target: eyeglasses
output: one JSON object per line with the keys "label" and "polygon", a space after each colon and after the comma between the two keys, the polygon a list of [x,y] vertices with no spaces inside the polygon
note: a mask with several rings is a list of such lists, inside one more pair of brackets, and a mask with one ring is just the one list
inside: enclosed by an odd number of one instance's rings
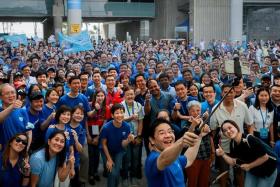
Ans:
{"label": "eyeglasses", "polygon": [[27,140],[24,140],[19,137],[16,137],[15,141],[18,143],[20,143],[20,142],[24,145],[26,146],[28,144]]}

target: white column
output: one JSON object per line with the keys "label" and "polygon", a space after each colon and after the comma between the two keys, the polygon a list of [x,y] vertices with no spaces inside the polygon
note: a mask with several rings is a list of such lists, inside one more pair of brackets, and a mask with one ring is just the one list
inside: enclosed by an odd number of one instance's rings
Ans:
{"label": "white column", "polygon": [[148,40],[150,36],[150,29],[149,20],[141,20],[140,23],[140,39],[143,40]]}
{"label": "white column", "polygon": [[68,34],[70,35],[79,34],[81,31],[82,18],[81,7],[81,0],[67,0],[68,17],[67,22],[68,20]]}
{"label": "white column", "polygon": [[108,38],[113,39],[111,38],[116,38],[116,24],[112,23],[108,24]]}
{"label": "white column", "polygon": [[239,41],[241,42],[242,40],[243,22],[243,0],[231,0],[231,6],[230,23],[230,40],[234,42]]}
{"label": "white column", "polygon": [[54,26],[54,30],[56,38],[57,40],[58,38],[58,32],[59,34],[62,30],[63,16],[64,7],[63,6],[63,0],[55,0],[53,6],[53,16]]}

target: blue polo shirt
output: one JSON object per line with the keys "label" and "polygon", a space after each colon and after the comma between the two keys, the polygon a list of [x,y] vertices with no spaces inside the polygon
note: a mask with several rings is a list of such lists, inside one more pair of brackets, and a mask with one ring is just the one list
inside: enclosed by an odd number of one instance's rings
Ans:
{"label": "blue polo shirt", "polygon": [[211,105],[207,102],[209,101],[205,101],[201,103],[201,112],[202,114],[206,112],[208,110],[209,115],[211,113],[213,108],[218,102],[218,100],[215,100],[213,104],[214,105]]}
{"label": "blue polo shirt", "polygon": [[77,134],[79,143],[82,145],[84,145],[86,140],[86,130],[81,126],[83,125],[79,124],[80,125],[75,128],[74,128],[69,125],[67,125],[67,127],[70,131],[70,137],[71,141],[73,139],[74,152],[75,160],[75,168],[79,167],[80,165],[80,154],[77,150],[75,144],[74,136],[72,134],[71,130],[75,130]]}
{"label": "blue polo shirt", "polygon": [[[45,103],[42,110],[42,118],[45,120],[54,112],[56,111],[56,107],[55,104],[52,108],[48,107]],[[50,123],[49,125],[55,124],[55,119],[53,119]]]}
{"label": "blue polo shirt", "polygon": [[160,152],[152,151],[147,158],[145,164],[145,174],[147,178],[148,186],[149,187],[185,187],[185,184],[183,170],[186,167],[187,163],[187,158],[184,156],[179,156],[172,164],[168,166],[163,170],[162,171],[158,170],[157,165],[157,160],[160,155]]}
{"label": "blue polo shirt", "polygon": [[29,122],[33,124],[34,128],[32,130],[32,142],[34,142],[38,141],[43,142],[44,133],[41,131],[40,127],[44,120],[43,117],[42,112],[40,112],[36,114],[35,115],[31,113],[29,108],[28,107],[28,112],[27,112],[28,114]]}
{"label": "blue polo shirt", "polygon": [[115,154],[125,150],[124,149],[122,146],[122,141],[126,139],[127,139],[128,136],[130,132],[130,127],[128,123],[124,122],[122,122],[122,124],[120,128],[115,127],[113,124],[113,120],[111,120],[103,126],[103,127],[100,134],[100,139],[106,139],[107,141],[107,146],[110,153],[111,154]]}
{"label": "blue polo shirt", "polygon": [[23,177],[20,171],[20,164],[19,162],[23,161],[21,160],[23,159],[19,158],[17,163],[16,163],[14,167],[13,168],[11,164],[8,160],[7,167],[8,168],[4,168],[3,164],[2,155],[1,153],[0,158],[0,186],[3,187],[22,187],[22,177]]}
{"label": "blue polo shirt", "polygon": [[[31,130],[29,127],[28,122],[29,124],[29,119],[26,110],[21,108],[16,108],[18,109],[13,109],[13,110],[6,118],[2,123],[2,129],[0,132],[1,142],[2,140],[3,145],[5,145],[9,140],[11,138],[16,134],[18,133],[22,133]],[[1,111],[3,111],[2,107],[0,110]]]}
{"label": "blue polo shirt", "polygon": [[90,101],[94,93],[94,90],[90,88],[88,88],[84,91],[82,91],[82,93],[85,97],[86,95],[86,97],[88,100],[89,101]]}
{"label": "blue polo shirt", "polygon": [[[65,105],[71,108],[73,108],[78,105],[82,106],[83,107],[85,111],[84,112],[86,115],[90,110],[90,108],[87,97],[80,93],[75,97],[71,97],[67,94],[61,97],[56,106],[57,106],[58,110],[60,106]],[[84,128],[85,128],[86,118],[85,116],[83,120],[81,123],[83,127]]]}
{"label": "blue polo shirt", "polygon": [[152,123],[156,120],[156,116],[161,109],[166,109],[171,113],[174,107],[175,103],[175,99],[168,93],[161,91],[161,94],[159,99],[156,99],[153,95],[150,101],[151,109],[151,113],[150,111],[151,117],[151,123]]}

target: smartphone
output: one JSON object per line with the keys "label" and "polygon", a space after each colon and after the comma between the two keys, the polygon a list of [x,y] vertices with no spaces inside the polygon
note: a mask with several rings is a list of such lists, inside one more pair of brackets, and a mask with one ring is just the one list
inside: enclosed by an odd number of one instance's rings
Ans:
{"label": "smartphone", "polygon": [[253,82],[247,82],[246,85],[247,88],[253,87]]}

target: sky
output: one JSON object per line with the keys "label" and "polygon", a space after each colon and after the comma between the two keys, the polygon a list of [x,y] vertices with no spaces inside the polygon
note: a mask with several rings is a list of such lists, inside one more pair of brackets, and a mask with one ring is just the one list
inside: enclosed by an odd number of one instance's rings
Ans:
{"label": "sky", "polygon": [[[35,34],[35,27],[36,29],[37,35],[39,38],[43,38],[43,24],[40,22],[34,23],[36,22],[15,22],[11,23],[5,22],[0,22],[0,33],[19,34],[27,34],[25,35],[29,38],[33,36],[34,38]],[[93,30],[94,25],[97,29],[98,25],[97,23],[88,23],[88,27],[87,27],[89,31]],[[82,30],[86,30],[86,25],[84,24],[83,23]],[[102,24],[99,26],[102,28]],[[102,35],[102,29],[100,34]]]}
{"label": "sky", "polygon": [[35,23],[36,22],[16,22],[10,23],[4,22],[6,23],[0,22],[0,33],[20,34],[26,34],[27,36],[28,37],[35,36],[35,25],[37,25],[37,35],[39,38],[43,38],[43,24],[39,22]]}

